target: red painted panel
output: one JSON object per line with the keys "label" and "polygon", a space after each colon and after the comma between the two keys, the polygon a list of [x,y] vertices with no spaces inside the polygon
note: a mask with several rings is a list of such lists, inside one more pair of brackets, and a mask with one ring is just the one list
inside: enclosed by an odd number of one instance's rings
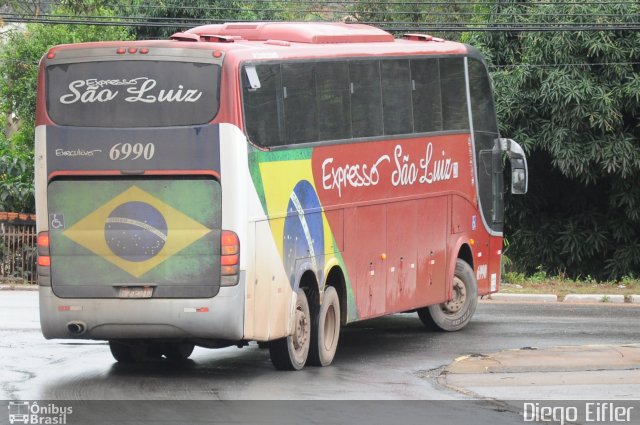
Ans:
{"label": "red painted panel", "polygon": [[[475,232],[472,237],[474,242],[472,249],[474,256],[474,268],[479,294],[485,294],[489,292],[490,282],[490,272],[489,237],[486,231],[482,228],[479,232]],[[469,212],[470,216],[474,212]]]}
{"label": "red painted panel", "polygon": [[446,243],[448,234],[448,197],[441,196],[424,199],[419,202],[419,213],[417,223],[418,245],[417,296],[419,303],[413,307],[417,307],[439,303],[446,300],[446,289],[448,268]]}
{"label": "red painted panel", "polygon": [[[465,199],[459,196],[453,196],[452,200],[451,223],[451,234],[464,233],[470,234],[471,233],[473,209],[467,199]],[[481,222],[476,224],[482,226]],[[476,220],[481,220],[479,216]]]}
{"label": "red painted panel", "polygon": [[386,305],[387,311],[401,311],[409,309],[416,304],[416,290],[417,252],[418,210],[420,201],[407,201],[394,203],[387,205],[387,230]]}
{"label": "red painted panel", "polygon": [[[500,290],[501,268],[501,257],[503,246],[503,238],[498,236],[491,236],[489,244],[489,271],[488,273],[490,281],[489,292],[496,292]],[[491,275],[495,274],[495,278]]]}
{"label": "red painted panel", "polygon": [[381,315],[385,313],[385,300],[386,260],[381,257],[385,253],[386,243],[386,205],[375,205],[356,208],[353,216],[354,222],[345,221],[345,228],[353,228],[357,231],[348,233],[354,240],[348,240],[349,252],[350,256],[357,258],[355,271],[356,279],[356,301],[359,317],[363,318]]}

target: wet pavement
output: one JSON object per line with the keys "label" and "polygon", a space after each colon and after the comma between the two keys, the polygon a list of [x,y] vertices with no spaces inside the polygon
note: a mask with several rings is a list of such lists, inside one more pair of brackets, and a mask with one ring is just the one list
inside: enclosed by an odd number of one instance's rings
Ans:
{"label": "wet pavement", "polygon": [[[402,314],[358,323],[343,330],[337,355],[332,366],[324,368],[308,367],[299,372],[277,372],[270,364],[268,352],[255,346],[210,350],[197,348],[190,361],[178,366],[161,361],[140,365],[121,365],[112,360],[107,344],[99,341],[45,340],[40,333],[36,292],[4,291],[0,293],[0,399],[11,400],[45,399],[53,400],[463,400],[489,397],[506,398],[571,398],[572,393],[587,398],[627,398],[639,394],[637,345],[640,341],[640,307],[631,305],[511,304],[495,302],[480,302],[474,319],[465,330],[455,333],[426,332],[415,314]],[[624,356],[630,363],[609,372],[610,384],[602,385],[602,375],[592,375],[613,364],[614,358],[602,354],[603,348],[588,348],[594,346],[628,346],[630,352]],[[512,365],[525,368],[535,385],[511,385],[512,378],[519,370],[504,368],[504,356],[511,356]],[[539,366],[560,365],[565,358],[567,367],[576,364],[575,359],[591,355],[601,363],[570,370],[534,369]],[[465,361],[452,364],[457,357],[472,355],[468,359],[491,369],[491,373],[468,373],[461,369]],[[502,362],[502,370],[484,356]],[[545,349],[568,345],[567,351]],[[567,373],[552,381],[552,373]],[[545,354],[537,358],[530,357],[533,352]],[[519,350],[501,354],[502,350]]]}

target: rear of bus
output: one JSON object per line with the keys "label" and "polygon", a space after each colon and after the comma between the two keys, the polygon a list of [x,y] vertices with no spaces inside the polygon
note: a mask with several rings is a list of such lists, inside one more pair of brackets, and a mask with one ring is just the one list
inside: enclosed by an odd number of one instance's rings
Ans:
{"label": "rear of bus", "polygon": [[39,278],[42,332],[46,338],[74,338],[121,340],[149,339],[196,342],[201,340],[239,341],[243,334],[243,276],[240,272],[239,229],[233,225],[223,226],[223,202],[220,127],[216,122],[219,113],[223,52],[193,47],[177,42],[92,43],[54,47],[40,63],[36,137],[36,205],[38,221]]}

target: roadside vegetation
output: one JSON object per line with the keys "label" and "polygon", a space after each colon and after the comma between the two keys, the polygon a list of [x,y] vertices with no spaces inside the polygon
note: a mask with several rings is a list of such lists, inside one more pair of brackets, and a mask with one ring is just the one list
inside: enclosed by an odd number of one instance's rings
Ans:
{"label": "roadside vegetation", "polygon": [[110,39],[163,38],[174,32],[205,23],[246,20],[342,21],[368,23],[393,32],[397,37],[408,32],[430,33],[471,44],[483,52],[493,79],[498,119],[503,137],[513,138],[525,148],[529,161],[529,194],[518,198],[505,195],[505,233],[511,243],[505,250],[513,265],[507,268],[505,291],[542,291],[556,293],[587,291],[640,292],[636,277],[640,276],[640,36],[640,3],[627,1],[585,2],[579,0],[528,2],[513,0],[461,0],[450,4],[369,0],[341,2],[294,0],[166,0],[161,2],[109,0],[8,0],[3,18],[23,16],[26,28],[5,32],[0,43],[0,113],[19,125],[17,130],[0,137],[0,210],[17,209],[32,213],[33,131],[37,65],[40,57],[54,44]]}
{"label": "roadside vegetation", "polygon": [[640,294],[640,279],[628,276],[616,281],[598,281],[590,276],[580,276],[576,278],[570,278],[563,274],[553,275],[549,275],[540,267],[536,272],[529,276],[518,272],[505,272],[502,277],[503,282],[501,286],[500,292],[505,293],[555,294],[561,299],[568,294],[619,294],[627,296],[636,294]]}

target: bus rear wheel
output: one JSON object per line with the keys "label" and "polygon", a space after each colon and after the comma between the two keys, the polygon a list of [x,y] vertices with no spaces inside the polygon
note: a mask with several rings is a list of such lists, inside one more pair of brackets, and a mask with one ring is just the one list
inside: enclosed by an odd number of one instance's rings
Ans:
{"label": "bus rear wheel", "polygon": [[478,302],[477,285],[473,270],[469,264],[461,259],[457,259],[453,281],[453,298],[447,302],[419,309],[418,310],[418,315],[420,319],[427,328],[445,331],[456,331],[465,327],[471,319],[475,311]]}
{"label": "bus rear wheel", "polygon": [[167,360],[174,362],[178,362],[186,360],[193,352],[195,347],[194,344],[182,342],[176,343],[166,343],[162,351]]}
{"label": "bus rear wheel", "polygon": [[337,292],[334,287],[329,286],[325,290],[322,304],[319,309],[318,313],[314,320],[312,328],[312,335],[309,359],[310,364],[316,366],[327,366],[331,364],[336,353],[340,331],[340,304]]}
{"label": "bus rear wheel", "polygon": [[302,289],[298,289],[292,335],[273,341],[269,344],[269,349],[271,360],[275,368],[279,370],[299,370],[303,368],[307,360],[310,346],[310,312],[306,294]]}
{"label": "bus rear wheel", "polygon": [[109,341],[109,346],[111,353],[115,360],[121,363],[132,363],[136,361],[132,349],[131,345],[122,343],[117,341]]}

